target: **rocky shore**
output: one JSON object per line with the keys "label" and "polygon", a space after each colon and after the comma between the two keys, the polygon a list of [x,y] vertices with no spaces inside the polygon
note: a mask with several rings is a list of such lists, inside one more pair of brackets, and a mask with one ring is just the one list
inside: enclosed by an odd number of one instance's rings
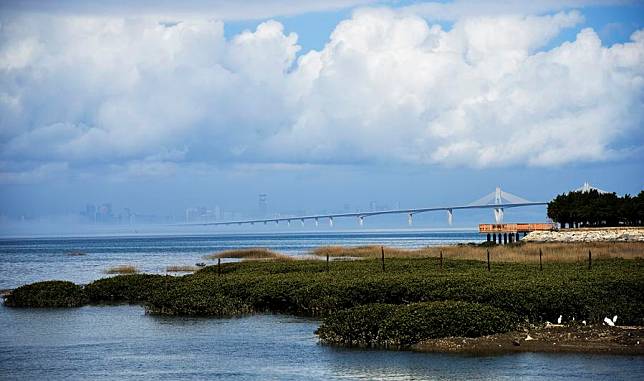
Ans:
{"label": "rocky shore", "polygon": [[590,228],[564,229],[556,231],[538,231],[530,232],[527,236],[522,238],[522,242],[615,242],[644,242],[644,228],[640,227],[634,227],[632,228]]}

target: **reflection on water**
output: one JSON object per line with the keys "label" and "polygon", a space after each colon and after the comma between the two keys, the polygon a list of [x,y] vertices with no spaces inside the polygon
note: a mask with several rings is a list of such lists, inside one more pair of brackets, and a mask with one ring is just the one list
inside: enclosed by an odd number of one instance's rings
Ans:
{"label": "reflection on water", "polygon": [[486,357],[341,349],[319,345],[313,332],[317,327],[318,321],[279,315],[259,315],[235,319],[167,318],[148,316],[139,306],[116,306],[50,310],[0,308],[0,373],[3,379],[166,379],[274,380],[393,380],[516,379],[644,379],[644,361],[637,357],[623,356],[523,354]]}

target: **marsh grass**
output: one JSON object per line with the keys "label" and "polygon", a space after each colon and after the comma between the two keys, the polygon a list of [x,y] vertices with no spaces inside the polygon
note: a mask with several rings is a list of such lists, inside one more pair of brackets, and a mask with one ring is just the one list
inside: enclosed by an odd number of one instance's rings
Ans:
{"label": "marsh grass", "polygon": [[283,254],[279,253],[263,248],[251,248],[247,249],[243,249],[227,250],[222,252],[210,254],[204,258],[209,259],[228,258],[246,260],[277,260],[284,261],[293,260],[296,258]]}
{"label": "marsh grass", "polygon": [[184,265],[176,265],[174,266],[169,266],[166,268],[166,272],[194,272],[200,270],[200,268],[196,266]]}
{"label": "marsh grass", "polygon": [[[438,258],[442,250],[444,259],[485,260],[489,248],[492,260],[496,262],[525,263],[539,263],[539,250],[542,250],[543,262],[579,262],[587,260],[589,249],[592,253],[593,259],[603,259],[618,258],[629,259],[644,258],[644,242],[597,242],[595,243],[521,243],[505,245],[498,245],[487,248],[475,245],[458,245],[427,247],[415,249],[407,249],[384,247],[386,258]],[[337,246],[325,246],[314,249],[311,254],[324,258],[327,254],[332,257],[377,258],[381,257],[381,246],[372,245],[370,246],[347,247]]]}
{"label": "marsh grass", "polygon": [[106,270],[105,273],[108,274],[135,274],[139,272],[139,271],[135,266],[131,265],[121,265],[113,267],[112,267]]}

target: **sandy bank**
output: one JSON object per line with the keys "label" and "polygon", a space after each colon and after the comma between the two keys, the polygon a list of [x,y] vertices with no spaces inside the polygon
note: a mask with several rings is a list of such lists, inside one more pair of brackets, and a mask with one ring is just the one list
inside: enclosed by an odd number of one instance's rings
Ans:
{"label": "sandy bank", "polygon": [[[563,352],[578,353],[593,353],[631,355],[644,355],[644,327],[634,326],[612,327],[600,325],[594,326],[559,326],[538,328],[524,332],[514,332],[474,338],[455,337],[427,340],[412,346],[413,350],[423,352],[485,354],[528,352],[542,352],[559,353]],[[533,339],[525,340],[528,336]]]}

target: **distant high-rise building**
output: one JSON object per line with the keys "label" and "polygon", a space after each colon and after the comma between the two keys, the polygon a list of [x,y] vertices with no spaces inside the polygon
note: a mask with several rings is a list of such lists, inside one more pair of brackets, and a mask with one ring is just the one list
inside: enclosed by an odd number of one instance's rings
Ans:
{"label": "distant high-rise building", "polygon": [[97,209],[95,205],[93,204],[86,204],[85,211],[81,212],[81,213],[85,218],[88,222],[95,223],[96,223],[97,215]]}
{"label": "distant high-rise building", "polygon": [[197,222],[198,220],[199,213],[197,208],[187,208],[185,211],[185,215],[186,223]]}
{"label": "distant high-rise building", "polygon": [[97,222],[104,223],[113,223],[114,221],[114,216],[112,210],[112,204],[110,203],[103,203],[98,209],[96,214],[96,218]]}
{"label": "distant high-rise building", "polygon": [[267,194],[262,193],[258,195],[258,199],[259,215],[262,217],[266,217],[268,211],[267,200]]}

